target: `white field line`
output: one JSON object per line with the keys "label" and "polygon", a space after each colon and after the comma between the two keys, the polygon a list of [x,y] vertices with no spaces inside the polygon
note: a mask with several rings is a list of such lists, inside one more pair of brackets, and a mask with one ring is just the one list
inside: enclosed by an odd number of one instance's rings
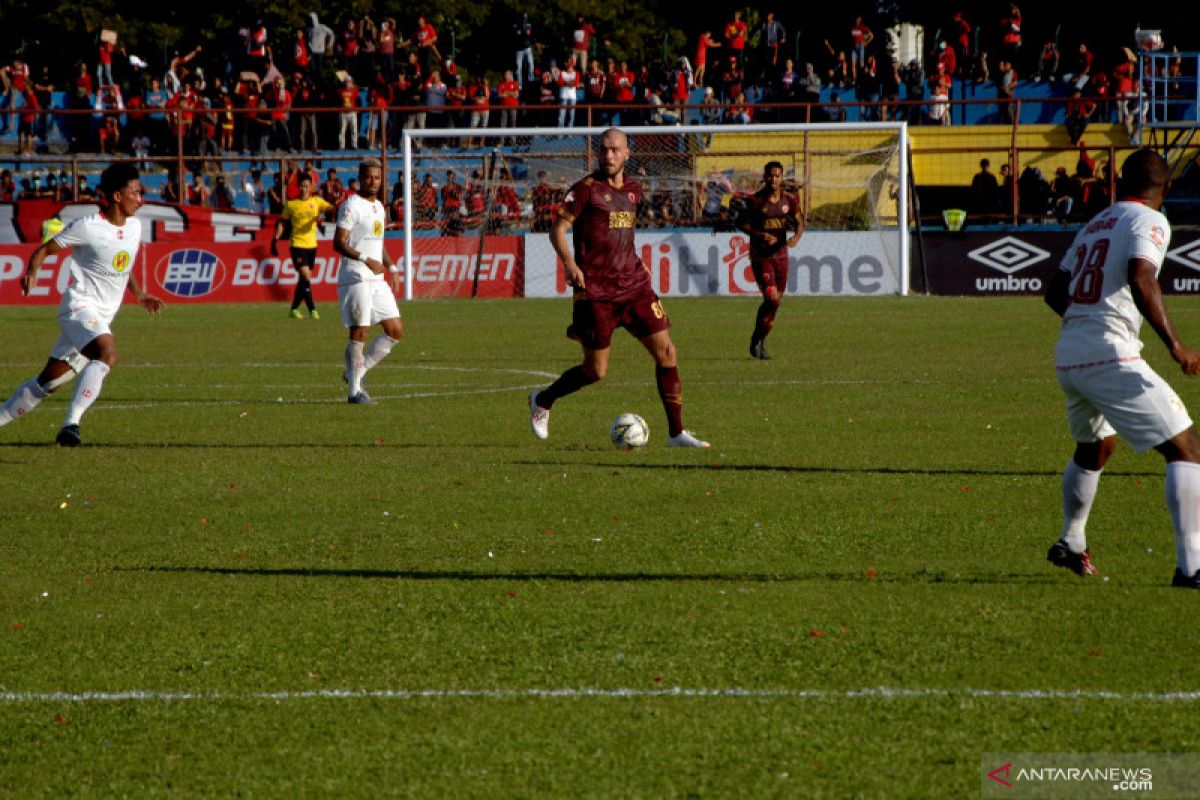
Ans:
{"label": "white field line", "polygon": [[[109,403],[99,402],[96,407],[106,410],[127,410],[169,407],[235,406],[272,404],[277,405],[346,404],[345,397],[316,399],[284,398],[273,402],[266,398],[200,401],[192,400],[182,401],[160,400],[120,403]],[[396,400],[441,397],[456,397],[487,394],[524,392],[544,384],[531,384],[512,387],[496,387],[468,390],[414,392],[398,394],[379,394],[372,391],[372,398],[376,400]]]}
{"label": "white field line", "polygon": [[135,690],[112,692],[36,692],[0,691],[0,703],[12,705],[48,702],[67,703],[294,701],[314,699],[345,700],[379,699],[398,700],[490,699],[495,700],[546,699],[643,699],[666,698],[815,700],[864,699],[984,699],[1050,701],[1071,701],[1080,700],[1167,703],[1200,703],[1200,691],[1156,692],[1126,692],[1091,690],[1009,690],[966,688],[954,689],[875,687],[841,690],[807,689],[699,688],[674,687],[658,689],[606,688],[584,688],[548,689],[332,689],[289,691],[226,692],[179,692]]}

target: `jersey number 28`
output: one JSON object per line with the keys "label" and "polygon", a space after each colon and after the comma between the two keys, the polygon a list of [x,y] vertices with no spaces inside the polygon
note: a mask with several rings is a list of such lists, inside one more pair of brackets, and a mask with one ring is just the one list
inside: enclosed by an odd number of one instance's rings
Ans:
{"label": "jersey number 28", "polygon": [[1090,249],[1082,245],[1076,249],[1077,262],[1072,271],[1072,280],[1074,287],[1071,297],[1072,303],[1085,304],[1096,304],[1101,298],[1104,275],[1103,269],[1109,249],[1109,239],[1103,238],[1096,241]]}

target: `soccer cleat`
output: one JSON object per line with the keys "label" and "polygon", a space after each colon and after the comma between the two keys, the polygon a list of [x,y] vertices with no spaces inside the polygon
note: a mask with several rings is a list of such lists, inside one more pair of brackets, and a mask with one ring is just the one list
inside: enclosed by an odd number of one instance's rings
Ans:
{"label": "soccer cleat", "polygon": [[1098,569],[1091,563],[1090,550],[1085,549],[1083,553],[1076,553],[1070,550],[1066,543],[1060,540],[1053,544],[1047,554],[1047,560],[1056,566],[1067,569],[1080,576],[1085,576],[1098,574]]}
{"label": "soccer cleat", "polygon": [[541,407],[537,404],[536,399],[540,391],[534,388],[529,395],[530,423],[533,434],[539,439],[547,439],[549,434],[548,429],[548,422],[550,414],[550,410]]}
{"label": "soccer cleat", "polygon": [[666,444],[670,447],[710,448],[710,443],[699,439],[689,431],[683,430],[679,434],[669,437]]}
{"label": "soccer cleat", "polygon": [[765,341],[760,339],[751,340],[750,349],[750,353],[752,357],[762,360],[769,360],[772,358],[765,349]]}
{"label": "soccer cleat", "polygon": [[364,390],[354,395],[349,395],[347,402],[350,404],[365,405],[373,405],[377,403]]}
{"label": "soccer cleat", "polygon": [[1200,589],[1200,568],[1192,576],[1188,576],[1178,568],[1176,568],[1171,585],[1177,588],[1187,588]]}
{"label": "soccer cleat", "polygon": [[289,318],[294,319],[302,319],[302,314],[298,308],[292,308],[289,313]]}
{"label": "soccer cleat", "polygon": [[79,424],[71,424],[63,426],[56,437],[56,443],[61,446],[66,447],[78,447],[81,443],[81,436]]}
{"label": "soccer cleat", "polygon": [[309,315],[311,319],[316,320],[320,320],[320,315],[316,308],[310,310]]}

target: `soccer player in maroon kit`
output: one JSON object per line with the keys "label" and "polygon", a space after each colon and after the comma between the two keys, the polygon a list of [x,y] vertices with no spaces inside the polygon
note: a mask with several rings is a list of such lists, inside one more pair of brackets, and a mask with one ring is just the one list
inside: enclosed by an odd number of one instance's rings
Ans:
{"label": "soccer player in maroon kit", "polygon": [[[763,296],[763,301],[758,309],[754,331],[750,344],[750,355],[762,360],[771,359],[764,346],[765,339],[772,329],[788,280],[788,249],[797,244],[804,230],[805,224],[798,197],[783,191],[783,165],[773,160],[764,166],[763,188],[746,198],[737,225],[750,238],[750,254],[752,271]],[[795,233],[787,239],[788,228],[794,229]]]}
{"label": "soccer player in maroon kit", "polygon": [[[550,410],[556,400],[605,378],[613,330],[622,326],[639,339],[655,360],[657,388],[667,415],[670,446],[707,448],[711,446],[683,428],[681,383],[676,364],[676,351],[669,332],[670,321],[651,285],[649,272],[639,259],[634,246],[634,228],[642,186],[624,174],[629,154],[627,135],[612,127],[601,138],[601,169],[575,184],[565,196],[549,238],[563,265],[568,283],[575,289],[570,337],[579,339],[583,349],[583,363],[567,370],[549,388],[531,391],[529,398],[531,428],[538,439],[547,439]],[[573,226],[573,252],[567,241],[567,230]]]}

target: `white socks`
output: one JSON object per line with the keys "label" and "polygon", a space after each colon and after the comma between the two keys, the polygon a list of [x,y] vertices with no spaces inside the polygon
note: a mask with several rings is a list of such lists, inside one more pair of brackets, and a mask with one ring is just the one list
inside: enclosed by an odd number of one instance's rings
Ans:
{"label": "white socks", "polygon": [[1072,457],[1063,473],[1062,484],[1063,525],[1061,538],[1074,553],[1081,553],[1087,549],[1085,528],[1097,490],[1101,470],[1086,470],[1079,466]]}
{"label": "white socks", "polygon": [[79,375],[71,402],[63,425],[77,425],[85,411],[89,408],[99,395],[104,381],[110,370],[109,366],[101,361],[91,361]]}
{"label": "white socks", "polygon": [[40,387],[35,376],[19,386],[0,409],[0,427],[32,411],[47,395],[47,392]]}
{"label": "white socks", "polygon": [[1177,567],[1187,576],[1193,576],[1200,567],[1200,464],[1176,461],[1167,463],[1165,494],[1174,525],[1176,543]]}
{"label": "white socks", "polygon": [[371,343],[364,356],[364,346],[363,342],[348,341],[345,352],[347,381],[349,385],[348,394],[352,397],[362,392],[362,382],[366,372],[383,360],[388,355],[399,340],[390,338],[385,334],[380,334]]}
{"label": "white socks", "polygon": [[362,382],[366,369],[363,352],[364,344],[353,340],[348,340],[345,350],[346,376],[349,387],[348,391],[350,398],[362,392]]}
{"label": "white socks", "polygon": [[381,361],[388,355],[399,340],[393,339],[384,334],[379,334],[371,343],[364,357],[364,371],[370,369]]}

